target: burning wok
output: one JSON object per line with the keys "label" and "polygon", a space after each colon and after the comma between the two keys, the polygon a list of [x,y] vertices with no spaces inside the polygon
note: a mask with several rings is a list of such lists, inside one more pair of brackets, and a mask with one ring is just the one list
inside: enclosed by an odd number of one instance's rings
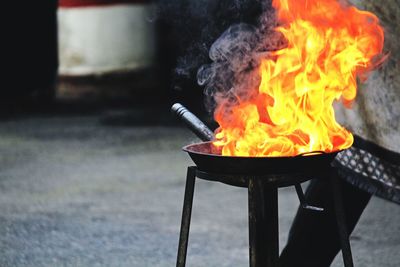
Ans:
{"label": "burning wok", "polygon": [[182,149],[188,153],[191,158],[200,170],[215,173],[247,174],[263,174],[272,173],[276,174],[293,173],[300,173],[312,170],[315,171],[325,168],[329,165],[340,151],[330,153],[316,152],[308,153],[292,157],[248,157],[224,156],[215,153],[212,142],[203,142],[186,146]]}
{"label": "burning wok", "polygon": [[336,151],[331,153],[317,152],[307,153],[291,157],[252,157],[222,156],[219,152],[213,145],[211,139],[213,135],[211,130],[205,125],[193,114],[180,104],[175,104],[172,108],[172,112],[176,115],[200,138],[205,142],[188,145],[182,149],[187,152],[193,161],[201,171],[224,174],[251,174],[255,175],[295,173],[310,172],[311,170],[316,172],[325,168],[329,165],[340,151]]}

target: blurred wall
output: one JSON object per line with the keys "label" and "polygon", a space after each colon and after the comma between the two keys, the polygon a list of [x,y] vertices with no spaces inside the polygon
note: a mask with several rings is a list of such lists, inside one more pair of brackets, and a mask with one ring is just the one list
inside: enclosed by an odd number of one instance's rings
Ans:
{"label": "blurred wall", "polygon": [[67,0],[59,1],[58,18],[59,60],[59,72],[62,75],[75,76],[137,70],[151,66],[154,60],[155,51],[154,24],[149,21],[151,16],[152,8],[150,1],[140,0]]}

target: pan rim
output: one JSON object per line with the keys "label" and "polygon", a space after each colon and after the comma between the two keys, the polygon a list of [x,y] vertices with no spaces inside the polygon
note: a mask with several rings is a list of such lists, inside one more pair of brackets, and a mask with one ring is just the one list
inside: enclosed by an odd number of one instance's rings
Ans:
{"label": "pan rim", "polygon": [[279,156],[269,157],[265,156],[257,157],[233,156],[227,156],[216,154],[207,153],[190,150],[189,148],[197,145],[212,144],[213,141],[208,141],[204,142],[198,142],[187,145],[182,148],[183,151],[189,153],[194,153],[200,155],[217,157],[222,158],[227,158],[248,159],[287,159],[302,158],[306,158],[316,156],[327,156],[337,154],[345,150],[345,149],[333,151],[331,152],[324,152],[320,151],[306,152],[310,154],[311,155],[302,155],[302,154],[294,156]]}

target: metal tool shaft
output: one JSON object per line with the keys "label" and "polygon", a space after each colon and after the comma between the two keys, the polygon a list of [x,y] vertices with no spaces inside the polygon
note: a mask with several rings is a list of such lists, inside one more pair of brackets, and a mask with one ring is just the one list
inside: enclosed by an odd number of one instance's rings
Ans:
{"label": "metal tool shaft", "polygon": [[176,115],[179,119],[183,121],[188,128],[202,140],[205,141],[210,141],[214,139],[214,133],[195,115],[182,105],[178,103],[175,103],[171,108],[171,112]]}

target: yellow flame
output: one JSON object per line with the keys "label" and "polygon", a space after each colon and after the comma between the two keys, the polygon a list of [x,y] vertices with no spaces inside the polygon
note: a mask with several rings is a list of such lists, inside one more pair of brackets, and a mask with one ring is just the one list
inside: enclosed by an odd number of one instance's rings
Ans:
{"label": "yellow flame", "polygon": [[258,73],[261,78],[257,96],[245,101],[240,101],[230,112],[226,112],[224,105],[219,105],[215,112],[215,118],[220,126],[217,130],[214,145],[222,150],[222,155],[235,156],[294,156],[305,152],[320,151],[330,152],[350,147],[353,142],[352,134],[336,122],[333,106],[334,101],[341,100],[348,107],[357,95],[357,78],[364,80],[367,73],[378,65],[377,57],[382,53],[384,38],[383,30],[376,16],[368,12],[358,10],[354,7],[341,4],[336,0],[274,0],[273,5],[277,10],[277,15],[281,26],[276,28],[288,41],[287,47],[271,53],[269,57],[262,60]]}

